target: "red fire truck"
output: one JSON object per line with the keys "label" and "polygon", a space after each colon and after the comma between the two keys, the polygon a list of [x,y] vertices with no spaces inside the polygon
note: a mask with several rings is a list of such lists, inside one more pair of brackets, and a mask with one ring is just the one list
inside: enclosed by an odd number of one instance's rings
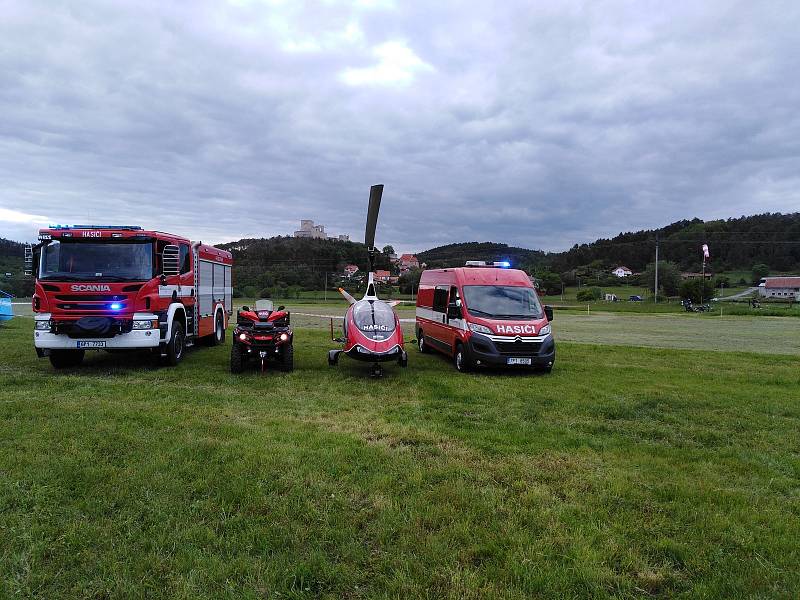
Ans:
{"label": "red fire truck", "polygon": [[38,357],[48,356],[54,368],[74,367],[82,362],[86,350],[107,350],[150,349],[157,361],[175,365],[180,361],[186,348],[201,339],[213,344],[222,344],[232,308],[231,257],[229,252],[175,235],[129,226],[76,225],[72,226],[53,226],[39,231],[39,242],[30,258],[36,280],[32,303],[35,314],[34,343]]}

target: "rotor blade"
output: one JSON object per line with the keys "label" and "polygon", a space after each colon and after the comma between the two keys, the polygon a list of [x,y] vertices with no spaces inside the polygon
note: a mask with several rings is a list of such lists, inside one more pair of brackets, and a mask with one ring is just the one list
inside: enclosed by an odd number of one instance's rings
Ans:
{"label": "rotor blade", "polygon": [[339,291],[342,295],[348,302],[348,303],[352,305],[357,301],[349,293],[342,288],[339,288]]}
{"label": "rotor blade", "polygon": [[370,191],[369,204],[366,224],[365,239],[365,244],[369,250],[374,248],[375,236],[378,216],[384,184],[372,185]]}

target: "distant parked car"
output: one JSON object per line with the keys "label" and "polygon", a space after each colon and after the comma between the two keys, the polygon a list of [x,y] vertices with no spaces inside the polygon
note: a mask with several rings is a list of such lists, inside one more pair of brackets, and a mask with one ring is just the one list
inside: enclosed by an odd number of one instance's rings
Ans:
{"label": "distant parked car", "polygon": [[639,295],[632,295],[630,296],[629,297],[629,302],[642,302],[643,300],[643,298]]}

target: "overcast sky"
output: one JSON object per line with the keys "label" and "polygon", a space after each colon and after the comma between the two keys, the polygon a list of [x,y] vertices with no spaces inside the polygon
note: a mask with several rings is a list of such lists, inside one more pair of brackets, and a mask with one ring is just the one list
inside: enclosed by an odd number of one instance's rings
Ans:
{"label": "overcast sky", "polygon": [[0,237],[31,240],[40,224],[81,222],[139,224],[214,242],[291,233],[303,217],[322,222],[328,231],[362,239],[370,184],[386,184],[377,242],[409,251],[460,241],[490,241],[554,250],[628,230],[659,226],[686,217],[716,218],[769,211],[795,212],[800,206],[800,2],[627,2],[507,1],[490,3],[413,0],[173,2],[139,0],[131,2],[0,0]]}

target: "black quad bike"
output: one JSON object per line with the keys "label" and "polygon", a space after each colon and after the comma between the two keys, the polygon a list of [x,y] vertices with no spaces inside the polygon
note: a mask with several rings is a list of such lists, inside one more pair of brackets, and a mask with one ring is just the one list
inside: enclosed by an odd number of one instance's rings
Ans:
{"label": "black quad bike", "polygon": [[272,300],[258,300],[254,309],[244,306],[237,313],[237,325],[234,331],[230,364],[231,373],[241,373],[252,362],[259,361],[262,374],[268,364],[273,364],[282,371],[289,372],[293,370],[293,333],[290,327],[290,315],[283,305],[274,310]]}

